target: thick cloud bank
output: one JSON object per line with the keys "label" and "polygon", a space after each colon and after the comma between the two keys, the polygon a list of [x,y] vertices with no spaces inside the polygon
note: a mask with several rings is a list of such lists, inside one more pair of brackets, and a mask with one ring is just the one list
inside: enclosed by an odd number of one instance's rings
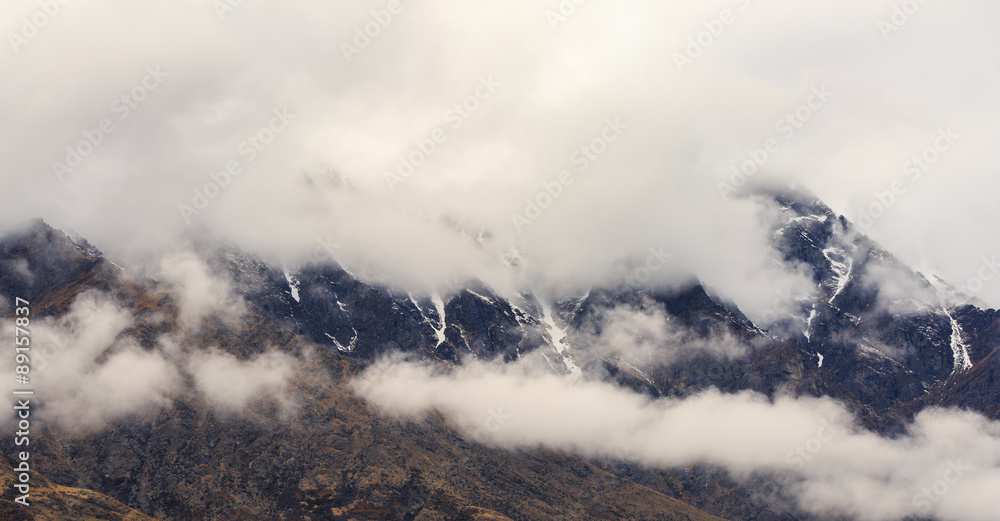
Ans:
{"label": "thick cloud bank", "polygon": [[[1000,98],[1000,4],[992,0],[803,2],[792,0],[718,0],[714,2],[600,1],[403,0],[243,2],[94,0],[82,2],[7,2],[0,11],[5,43],[0,55],[0,231],[34,216],[79,233],[126,266],[140,264],[177,290],[182,327],[193,329],[209,314],[234,310],[225,283],[207,280],[202,261],[176,252],[191,240],[224,239],[292,267],[314,253],[335,256],[355,273],[412,288],[441,287],[441,281],[474,274],[502,291],[527,285],[559,289],[636,278],[633,268],[653,258],[650,283],[672,283],[693,273],[757,321],[772,312],[777,295],[809,293],[815,284],[775,262],[768,242],[773,210],[725,194],[759,178],[808,188],[907,263],[995,306],[1000,304],[997,187]],[[651,402],[604,384],[467,367],[446,377],[418,366],[385,363],[367,372],[357,385],[364,396],[396,414],[417,414],[436,407],[478,436],[501,444],[563,446],[587,454],[618,454],[659,466],[704,459],[743,473],[756,467],[790,472],[802,507],[879,520],[926,512],[957,520],[996,519],[997,427],[970,414],[925,411],[902,439],[888,440],[852,429],[841,407],[828,401],[706,394],[684,402]],[[99,422],[163,406],[190,380],[220,408],[238,409],[262,394],[278,392],[292,362],[275,356],[238,362],[211,349],[191,358],[168,339],[147,350],[122,339],[127,311],[89,296],[61,320],[38,324],[38,334],[69,347],[50,362],[46,407],[69,420]],[[206,368],[255,385],[220,388],[204,375]],[[629,341],[629,329],[611,328],[606,342]],[[520,255],[519,270],[508,270],[501,258]],[[816,438],[819,452],[795,455]],[[642,327],[661,331],[653,315]]]}
{"label": "thick cloud bank", "polygon": [[934,2],[850,0],[822,6],[792,1],[722,0],[706,3],[631,0],[619,2],[480,2],[408,1],[239,3],[186,0],[139,5],[123,0],[58,3],[55,15],[30,2],[0,8],[8,45],[0,53],[0,97],[9,101],[0,112],[0,225],[36,215],[81,233],[107,252],[158,259],[182,236],[207,232],[294,264],[324,241],[356,269],[403,284],[422,285],[469,273],[504,287],[497,259],[516,246],[537,278],[555,284],[591,283],[628,256],[643,260],[651,247],[674,253],[660,279],[692,271],[755,317],[765,311],[775,291],[801,290],[806,281],[778,270],[768,255],[766,225],[751,203],[722,198],[719,187],[768,176],[807,187],[907,261],[995,304],[1000,301],[992,260],[1000,252],[988,241],[1000,223],[996,194],[998,87],[997,3],[984,0]]}
{"label": "thick cloud bank", "polygon": [[385,413],[414,419],[434,409],[443,413],[463,431],[477,440],[509,448],[539,446],[562,449],[582,455],[625,458],[653,466],[678,466],[700,461],[723,466],[738,476],[758,469],[785,476],[788,488],[803,509],[819,514],[837,513],[868,521],[891,521],[910,515],[930,515],[949,520],[984,521],[995,519],[1000,506],[996,491],[1000,485],[1000,424],[972,413],[930,408],[920,413],[903,437],[887,439],[856,427],[845,407],[831,399],[779,397],[772,402],[755,393],[723,394],[713,390],[685,399],[649,399],[611,384],[527,373],[516,366],[497,366],[473,363],[445,373],[425,365],[383,359],[355,380],[356,391]]}
{"label": "thick cloud bank", "polygon": [[[231,292],[230,281],[214,273],[196,256],[186,251],[164,259],[160,272],[177,304],[155,309],[149,316],[124,306],[109,295],[92,289],[76,297],[66,314],[56,317],[31,317],[30,379],[42,419],[75,432],[88,432],[125,417],[149,418],[179,398],[194,396],[221,412],[238,414],[262,399],[274,400],[283,413],[293,412],[296,404],[290,389],[292,378],[303,367],[302,359],[274,349],[243,360],[221,350],[202,333],[206,324],[238,331],[243,327],[244,300]],[[140,345],[134,329],[159,328],[166,325],[166,330],[146,345]],[[14,375],[14,356],[0,360],[0,370]],[[0,324],[0,333],[14,339],[14,322]],[[11,392],[20,387],[11,378],[0,386],[0,391]]]}

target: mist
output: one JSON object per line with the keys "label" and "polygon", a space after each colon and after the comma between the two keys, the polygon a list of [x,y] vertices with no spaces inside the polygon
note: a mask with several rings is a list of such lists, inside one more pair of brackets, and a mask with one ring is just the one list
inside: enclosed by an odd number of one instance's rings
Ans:
{"label": "mist", "polygon": [[919,413],[901,437],[889,439],[858,427],[844,405],[830,398],[779,396],[772,400],[751,391],[728,395],[712,389],[684,399],[651,399],[606,382],[538,374],[510,364],[467,363],[448,372],[426,365],[388,358],[367,369],[354,383],[355,391],[383,413],[414,422],[437,410],[466,435],[481,442],[510,449],[540,447],[571,452],[583,456],[630,460],[653,467],[677,467],[700,462],[721,466],[738,478],[755,471],[774,474],[803,510],[819,515],[838,514],[865,521],[889,521],[914,515],[966,521],[994,519],[1000,502],[990,491],[1000,486],[1000,423],[971,412],[930,408]]}
{"label": "mist", "polygon": [[[924,4],[900,26],[894,26],[892,4],[851,1],[825,6],[743,0],[693,6],[640,0],[573,6],[488,2],[459,6],[443,2],[385,4],[241,4],[230,9],[191,0],[138,6],[119,0],[67,4],[30,38],[14,39],[0,57],[0,69],[8,72],[0,94],[13,101],[0,111],[0,164],[5,165],[0,221],[11,225],[35,215],[80,233],[107,253],[152,265],[190,236],[215,236],[290,265],[311,255],[321,238],[358,272],[406,288],[437,286],[445,278],[474,275],[501,289],[519,284],[497,266],[499,257],[515,248],[524,256],[532,283],[573,287],[614,276],[614,267],[655,247],[675,254],[670,268],[656,274],[661,283],[692,272],[755,318],[766,312],[774,291],[800,289],[808,282],[777,268],[768,256],[767,221],[752,203],[722,196],[721,185],[741,184],[732,172],[752,160],[750,179],[770,179],[810,189],[911,265],[965,287],[996,248],[985,240],[1000,220],[992,200],[998,60],[996,38],[988,23],[998,6],[982,0]],[[0,25],[19,35],[38,6],[29,3],[0,12]],[[912,156],[936,145],[948,147],[915,176]],[[996,306],[1000,286],[980,279],[974,295]],[[715,28],[724,9],[730,10],[720,33],[692,47],[700,32]],[[382,24],[375,37],[362,37],[369,23]],[[487,247],[473,239],[488,231]]]}
{"label": "mist", "polygon": [[[270,353],[239,360],[216,345],[188,345],[208,320],[239,329],[249,311],[228,280],[211,272],[196,244],[230,244],[292,271],[319,258],[332,258],[359,278],[426,295],[456,279],[479,278],[505,297],[530,288],[543,297],[582,294],[589,287],[632,285],[644,266],[639,286],[662,288],[697,280],[762,326],[797,310],[795,301],[817,291],[808,273],[777,261],[771,242],[777,210],[734,193],[755,183],[809,190],[905,264],[990,306],[1000,307],[997,183],[1000,104],[1000,4],[986,0],[916,2],[853,0],[822,4],[779,0],[549,2],[406,0],[242,2],[92,0],[88,2],[8,2],[0,11],[8,45],[0,50],[0,233],[39,216],[58,229],[78,233],[132,273],[152,276],[176,297],[178,329],[144,348],[128,337],[132,313],[101,294],[82,294],[63,317],[34,321],[40,345],[54,347],[36,383],[46,402],[40,416],[84,432],[133,415],[148,417],[191,392],[220,412],[239,414],[268,396],[293,409],[290,378],[305,365],[301,358]],[[371,366],[355,383],[356,392],[387,414],[416,420],[436,409],[475,440],[508,448],[539,446],[663,467],[706,461],[739,476],[761,470],[781,475],[801,509],[878,521],[925,515],[964,521],[996,519],[1000,483],[1000,426],[970,412],[928,408],[895,440],[858,429],[844,405],[832,400],[708,392],[683,400],[651,400],[598,380],[560,378],[529,367],[470,363],[447,372],[391,358]],[[726,337],[691,345],[662,313],[609,310],[608,327],[582,357],[621,353],[638,363],[674,363],[686,349],[739,358],[744,348]],[[874,272],[884,307],[909,313],[938,298],[892,271]]]}

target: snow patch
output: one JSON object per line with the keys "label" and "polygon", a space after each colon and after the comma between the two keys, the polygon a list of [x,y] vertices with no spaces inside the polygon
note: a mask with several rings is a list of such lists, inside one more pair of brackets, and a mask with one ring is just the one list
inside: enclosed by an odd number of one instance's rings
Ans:
{"label": "snow patch", "polygon": [[435,347],[439,346],[446,340],[445,333],[446,326],[445,313],[445,305],[443,300],[439,293],[434,293],[432,300],[435,306],[439,320],[440,326],[434,328],[438,341]]}
{"label": "snow patch", "polygon": [[569,371],[571,378],[576,379],[582,375],[582,371],[572,360],[569,354],[569,345],[566,339],[566,329],[558,327],[555,322],[549,305],[543,302],[541,305],[543,313],[542,319],[550,335],[555,349],[562,357],[567,370]]}
{"label": "snow patch", "polygon": [[[835,298],[839,295],[849,282],[853,266],[853,259],[841,252],[833,248],[828,248],[823,250],[823,254],[830,263],[833,270],[836,276],[836,290],[828,302],[832,303]],[[831,257],[831,253],[837,254],[843,261],[838,261]]]}
{"label": "snow patch", "polygon": [[327,333],[323,333],[334,343],[338,350],[342,352],[348,353],[353,351],[355,347],[358,336],[358,332],[352,327],[353,333],[354,331],[354,336],[348,346],[344,346],[331,335]]}
{"label": "snow patch", "polygon": [[480,298],[488,303],[493,304],[494,302],[492,299],[476,292],[470,289],[466,289],[466,292],[467,291],[473,295]]}
{"label": "snow patch", "polygon": [[817,352],[816,354],[818,357],[818,367],[821,368],[823,364],[824,358],[825,357],[821,354]]}
{"label": "snow patch", "polygon": [[952,373],[970,370],[973,366],[968,353],[968,347],[962,338],[962,330],[958,322],[950,313],[947,308],[943,308],[945,314],[950,321],[952,329],[950,341],[953,353],[954,365]]}
{"label": "snow patch", "polygon": [[804,335],[808,343],[810,339],[811,324],[814,319],[817,315],[816,303],[814,303],[807,321],[806,327],[804,333]]}
{"label": "snow patch", "polygon": [[289,272],[287,268],[283,267],[283,273],[286,280],[289,285],[291,295],[296,302],[300,302],[299,290],[300,286],[300,282]]}

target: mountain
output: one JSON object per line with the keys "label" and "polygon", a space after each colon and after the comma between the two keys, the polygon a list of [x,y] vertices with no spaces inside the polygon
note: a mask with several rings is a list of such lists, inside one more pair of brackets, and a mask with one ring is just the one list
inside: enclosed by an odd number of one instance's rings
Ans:
{"label": "mountain", "polygon": [[[778,215],[772,233],[773,261],[811,277],[816,291],[801,295],[776,295],[773,324],[757,325],[735,305],[696,277],[667,287],[594,286],[578,295],[552,300],[529,289],[505,297],[476,279],[419,295],[365,281],[337,262],[277,267],[229,245],[201,251],[211,268],[225,274],[249,311],[238,326],[213,317],[180,347],[187,352],[211,346],[245,362],[272,353],[305,358],[317,372],[292,380],[293,411],[272,397],[255,401],[239,415],[222,413],[197,392],[183,392],[159,410],[118,418],[97,430],[77,432],[54,423],[43,424],[38,450],[41,472],[60,485],[93,489],[157,519],[718,519],[817,519],[788,506],[769,475],[755,474],[738,480],[710,464],[660,470],[622,461],[586,459],[551,450],[504,451],[466,440],[440,415],[412,423],[386,419],[352,392],[350,380],[383,355],[399,352],[449,368],[471,358],[512,363],[536,357],[557,375],[606,379],[650,397],[684,397],[713,387],[728,393],[750,390],[767,395],[829,396],[847,404],[862,426],[892,438],[920,411],[932,405],[963,408],[1000,420],[1000,311],[979,308],[973,299],[906,266],[809,193],[771,189],[750,195]],[[97,291],[127,310],[132,324],[120,335],[151,351],[160,337],[181,334],[180,297],[167,283],[130,276],[82,239],[72,238],[37,221],[0,239],[0,295],[30,295],[36,315],[63,318],[79,295]],[[666,339],[635,332],[640,351],[594,341],[617,327],[620,313],[641,314],[663,322],[673,334]],[[728,351],[705,349],[722,344]]]}
{"label": "mountain", "polygon": [[[907,267],[809,193],[770,190],[753,195],[781,213],[773,232],[774,259],[792,270],[807,270],[818,287],[814,295],[776,295],[779,306],[797,309],[795,315],[776,321],[767,331],[752,322],[735,305],[696,280],[670,288],[592,287],[586,295],[544,304],[530,290],[509,301],[475,280],[446,294],[417,296],[364,283],[338,265],[309,267],[290,273],[232,251],[222,255],[221,263],[263,312],[312,340],[368,361],[394,349],[456,364],[465,353],[483,359],[514,360],[538,349],[558,371],[569,371],[576,363],[553,338],[565,336],[570,344],[583,348],[587,338],[601,331],[608,310],[623,307],[633,310],[660,311],[696,339],[728,334],[747,347],[746,357],[730,358],[693,354],[682,364],[644,364],[615,355],[602,360],[603,369],[615,372],[624,383],[654,395],[681,396],[713,386],[729,391],[748,389],[772,395],[777,388],[791,387],[797,394],[833,397],[852,405],[868,427],[890,434],[921,408],[934,404],[967,407],[996,418],[1000,391],[988,384],[997,378],[996,337],[985,332],[997,328],[996,312],[975,307],[970,298]],[[977,388],[978,394],[955,390]]]}
{"label": "mountain", "polygon": [[27,508],[14,502],[16,495],[12,486],[15,481],[15,474],[10,464],[4,459],[0,459],[0,487],[4,492],[3,503],[0,507],[0,519],[15,521],[54,521],[58,520],[77,521],[95,521],[99,520],[118,521],[153,521],[153,519],[105,495],[89,490],[54,484],[38,473],[32,475],[33,488],[31,492],[31,499]]}
{"label": "mountain", "polygon": [[[912,413],[928,405],[952,405],[966,407],[996,419],[1000,393],[982,384],[998,376],[995,355],[999,339],[984,332],[996,327],[996,313],[966,303],[972,300],[940,282],[936,284],[911,269],[851,226],[819,201],[781,194],[775,198],[787,218],[775,232],[775,241],[784,261],[807,265],[820,289],[816,299],[801,304],[807,319],[796,339],[799,352],[816,361],[815,365],[803,363],[805,374],[796,384],[799,392],[830,396],[854,404],[870,427],[894,433],[901,421],[912,417]],[[979,382],[981,393],[956,394],[945,391],[961,382]]]}
{"label": "mountain", "polygon": [[[212,407],[197,393],[183,394],[158,411],[123,416],[97,429],[68,427],[55,422],[41,422],[33,439],[33,456],[41,472],[59,486],[97,490],[156,519],[388,519],[431,520],[580,519],[719,520],[677,499],[625,480],[580,458],[557,452],[540,450],[511,452],[465,441],[440,417],[409,424],[381,417],[353,392],[349,381],[364,367],[364,357],[393,348],[414,348],[391,324],[357,324],[358,338],[352,350],[335,339],[344,325],[310,332],[326,342],[320,347],[307,334],[319,323],[291,295],[251,293],[288,280],[245,256],[222,256],[221,261],[243,270],[237,284],[255,306],[237,329],[220,322],[206,325],[195,341],[202,346],[221,346],[243,360],[274,351],[307,357],[320,370],[291,383],[300,400],[291,414],[273,400],[261,399],[237,416]],[[111,295],[130,315],[133,323],[121,335],[149,348],[155,338],[180,328],[176,295],[155,280],[131,278],[97,252],[38,221],[25,230],[3,238],[4,291],[26,291],[39,315],[57,317],[67,314],[65,304],[93,290]],[[341,269],[317,269],[315,283],[352,289],[342,297],[348,311],[371,306],[382,320],[401,320],[395,327],[407,327],[423,312],[397,294],[345,280]],[[87,505],[64,501],[69,512],[59,519],[87,519]],[[456,317],[467,317],[457,295],[449,308]],[[503,339],[496,329],[484,323],[483,339]],[[303,315],[275,315],[278,302]],[[15,452],[11,439],[4,440],[4,458]],[[464,322],[463,334],[474,334],[473,322]],[[305,336],[285,326],[296,325]],[[152,309],[167,319],[153,317]]]}

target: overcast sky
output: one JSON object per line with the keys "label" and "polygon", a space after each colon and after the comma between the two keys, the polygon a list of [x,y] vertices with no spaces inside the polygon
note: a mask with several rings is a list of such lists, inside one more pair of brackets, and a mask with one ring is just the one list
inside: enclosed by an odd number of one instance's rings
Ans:
{"label": "overcast sky", "polygon": [[[719,194],[734,168],[753,168],[753,176],[807,188],[903,260],[1000,308],[1000,279],[990,271],[1000,253],[996,143],[1000,142],[1000,4],[992,0],[691,1],[629,0],[466,1],[164,0],[15,0],[0,8],[0,228],[38,217],[82,235],[123,264],[179,283],[186,321],[228,305],[200,260],[182,252],[192,237],[208,234],[292,265],[323,243],[359,272],[405,286],[428,286],[457,275],[478,275],[503,291],[511,282],[497,258],[515,248],[523,257],[531,283],[554,290],[620,276],[623,259],[670,254],[659,280],[673,280],[690,270],[757,319],[780,290],[808,291],[810,281],[777,267],[768,257],[768,209]],[[842,407],[827,400],[781,399],[771,405],[752,395],[705,395],[683,403],[651,402],[597,383],[526,377],[512,369],[487,381],[479,365],[445,379],[423,367],[386,363],[367,372],[357,385],[368,399],[396,414],[418,414],[435,407],[472,431],[499,396],[511,396],[507,427],[484,436],[505,446],[567,446],[586,455],[622,455],[654,464],[674,465],[699,458],[731,468],[789,471],[788,452],[820,431],[822,411],[839,432],[810,466],[796,469],[795,497],[810,511],[836,510],[874,521],[927,512],[913,494],[946,475],[948,461],[973,461],[960,491],[926,504],[946,519],[995,519],[998,425],[960,412],[923,413],[899,441],[851,429]],[[214,350],[187,358],[167,340],[152,353],[125,344],[101,371],[78,373],[125,326],[123,310],[89,296],[72,309],[83,322],[42,324],[53,339],[92,339],[79,354],[55,366],[58,410],[88,414],[113,395],[108,417],[169,401],[190,363],[253,385],[223,389],[207,385],[202,373],[192,373],[200,389],[222,408],[238,410],[263,390],[280,389],[295,360],[269,356],[242,363]],[[776,419],[735,442],[729,414]],[[447,219],[473,234],[489,231],[483,247],[442,224]],[[116,364],[138,368],[132,381],[109,382]],[[671,447],[647,443],[650,436],[687,436]],[[96,382],[97,395],[75,393],[83,377]],[[699,428],[673,430],[677,418]],[[646,426],[630,436],[618,425]]]}
{"label": "overcast sky", "polygon": [[[918,269],[934,272],[960,287],[1000,250],[994,234],[1000,219],[996,198],[999,40],[995,25],[1000,6],[988,0],[927,2],[908,15],[889,1],[796,2],[751,0],[703,2],[607,1],[560,2],[312,2],[224,2],[99,0],[44,7],[33,1],[9,2],[0,12],[8,46],[0,50],[0,177],[0,224],[38,216],[76,231],[115,256],[157,259],[187,233],[208,231],[290,262],[315,247],[317,237],[328,238],[372,272],[411,284],[459,273],[477,273],[490,281],[496,260],[440,225],[441,216],[493,233],[492,248],[501,253],[516,245],[547,282],[595,280],[622,258],[660,248],[673,253],[676,271],[694,267],[701,278],[751,312],[764,306],[769,287],[802,285],[801,279],[773,270],[766,256],[759,209],[720,197],[716,184],[773,138],[771,151],[753,176],[770,176],[806,187]],[[195,194],[228,168],[238,172],[198,213]],[[405,157],[429,156],[406,177],[387,177]],[[1000,306],[1000,282],[985,280],[976,296]],[[337,192],[324,180],[333,169],[354,188]],[[897,191],[882,212],[875,192],[891,191],[895,180]],[[548,205],[535,216],[525,199]]]}

